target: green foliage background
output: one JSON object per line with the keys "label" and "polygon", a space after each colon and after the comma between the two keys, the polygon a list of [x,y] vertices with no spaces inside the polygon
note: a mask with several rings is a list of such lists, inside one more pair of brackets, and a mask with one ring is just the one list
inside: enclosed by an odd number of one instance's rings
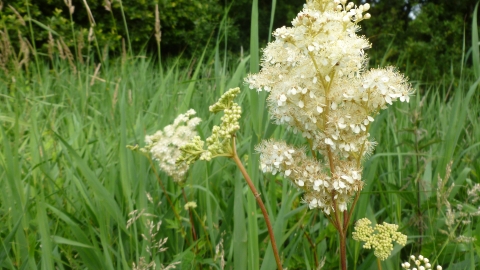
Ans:
{"label": "green foliage background", "polygon": [[[133,53],[144,52],[157,53],[155,39],[155,4],[159,5],[162,36],[162,56],[176,56],[182,53],[189,55],[198,55],[211,38],[215,39],[219,35],[227,35],[223,48],[236,54],[249,49],[252,0],[134,0],[112,1],[110,7],[105,0],[86,1],[96,23],[94,27],[99,51],[109,51],[111,55],[121,55],[123,45],[127,51],[130,45]],[[444,74],[459,73],[453,67],[459,62],[463,46],[462,39],[470,40],[471,15],[476,0],[465,0],[460,4],[455,1],[423,0],[399,0],[387,1],[377,0],[370,2],[372,18],[363,24],[363,33],[370,38],[375,47],[369,53],[372,66],[403,63],[402,70],[407,70],[409,65],[416,65],[416,70],[410,75],[425,80],[439,80]],[[72,1],[75,9],[71,17],[64,0],[12,0],[4,4],[0,16],[0,28],[14,37],[21,35],[46,54],[49,30],[65,40],[66,45],[73,49],[80,42],[86,42],[92,23],[88,16],[86,7],[83,1]],[[259,23],[259,41],[262,46],[271,38],[270,31],[283,25],[288,25],[303,5],[304,0],[258,0]],[[30,21],[34,32],[35,45],[32,41],[32,35],[28,34]],[[269,23],[273,12],[274,18],[272,28]]]}

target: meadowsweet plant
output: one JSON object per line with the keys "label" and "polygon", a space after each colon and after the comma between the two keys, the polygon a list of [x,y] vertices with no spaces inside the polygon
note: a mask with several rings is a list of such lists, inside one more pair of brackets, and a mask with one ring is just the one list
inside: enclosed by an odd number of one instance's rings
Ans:
{"label": "meadowsweet plant", "polygon": [[[184,200],[186,205],[190,205],[185,209],[189,211],[192,237],[195,242],[197,238],[193,218],[190,209],[196,202],[188,202],[184,188],[184,184],[189,166],[186,162],[176,162],[181,153],[180,148],[189,142],[193,137],[197,136],[196,127],[201,121],[199,117],[194,117],[196,113],[192,108],[186,112],[177,116],[173,123],[167,126],[153,134],[145,136],[145,147],[139,150],[145,153],[150,153],[154,160],[158,162],[159,167],[177,183],[181,186]],[[181,222],[181,219],[174,206],[162,183],[159,178],[159,182],[170,205],[178,221]],[[181,235],[185,237],[185,232],[181,226]],[[137,147],[128,146],[132,151]]]}
{"label": "meadowsweet plant", "polygon": [[353,240],[365,242],[362,248],[370,249],[374,248],[374,255],[380,260],[384,261],[390,256],[393,249],[393,245],[392,242],[396,242],[404,247],[407,241],[407,236],[397,231],[399,226],[395,224],[390,224],[385,222],[382,224],[376,224],[373,228],[371,225],[371,221],[366,218],[362,218],[356,222],[352,236]]}
{"label": "meadowsweet plant", "polygon": [[358,6],[343,0],[308,0],[303,9],[292,22],[292,27],[282,27],[273,32],[275,39],[264,50],[261,72],[254,74],[250,74],[246,80],[250,88],[268,92],[268,102],[270,115],[276,124],[287,126],[293,133],[301,133],[308,141],[308,146],[297,147],[273,140],[263,142],[256,148],[260,153],[261,167],[264,172],[279,173],[290,179],[294,185],[304,191],[304,201],[312,209],[317,208],[323,212],[336,228],[340,237],[340,252],[342,269],[346,269],[346,235],[352,213],[363,185],[362,177],[362,161],[372,153],[376,144],[370,136],[369,129],[376,115],[395,101],[408,102],[412,89],[406,78],[393,67],[366,69],[367,59],[365,50],[372,46],[365,37],[356,34],[360,29],[358,23],[370,17],[368,3]]}
{"label": "meadowsweet plant", "polygon": [[272,226],[266,209],[263,203],[259,193],[251,180],[236,151],[236,132],[240,129],[239,120],[242,112],[241,108],[234,100],[240,92],[240,88],[236,87],[229,90],[222,95],[217,102],[209,107],[209,112],[214,113],[224,112],[221,118],[221,123],[219,126],[215,125],[212,129],[212,134],[204,141],[198,136],[193,137],[191,141],[183,145],[180,149],[182,153],[177,159],[177,164],[191,164],[198,160],[202,160],[209,161],[213,158],[218,157],[226,157],[230,158],[234,161],[244,177],[260,208],[266,223],[276,263],[278,269],[282,269],[280,257],[277,249]]}

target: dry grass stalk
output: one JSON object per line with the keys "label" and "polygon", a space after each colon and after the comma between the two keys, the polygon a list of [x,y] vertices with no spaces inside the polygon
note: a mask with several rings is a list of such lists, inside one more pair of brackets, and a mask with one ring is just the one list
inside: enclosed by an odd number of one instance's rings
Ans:
{"label": "dry grass stalk", "polygon": [[101,63],[99,63],[96,68],[91,80],[90,85],[91,86],[95,85],[94,84],[94,81],[97,80],[99,80],[104,82],[106,81],[97,77],[97,76],[101,66]]}
{"label": "dry grass stalk", "polygon": [[63,49],[64,54],[66,57],[68,61],[70,66],[74,73],[75,74],[77,73],[77,69],[75,64],[73,55],[68,47],[65,43],[62,38],[60,38],[60,42]]}
{"label": "dry grass stalk", "polygon": [[90,9],[86,1],[87,0],[83,0],[85,7],[86,8],[89,20],[91,26],[94,27],[96,24],[94,18]]}
{"label": "dry grass stalk", "polygon": [[[225,258],[223,242],[223,238],[221,238],[219,243],[218,243],[215,248],[215,252],[214,261],[216,262],[218,259],[220,262],[220,269],[223,270],[225,269]],[[222,232],[222,236],[224,235]]]}
{"label": "dry grass stalk", "polygon": [[64,0],[64,4],[65,3],[69,10],[70,15],[72,15],[74,12],[75,8],[76,7],[72,5],[72,1],[70,0]]}
{"label": "dry grass stalk", "polygon": [[9,7],[14,13],[16,15],[19,22],[22,26],[26,26],[26,23],[24,19],[23,18],[15,8],[10,5],[8,5]]}
{"label": "dry grass stalk", "polygon": [[160,45],[161,39],[161,28],[159,12],[158,5],[157,3],[155,6],[155,36],[157,43],[158,47]]}
{"label": "dry grass stalk", "polygon": [[48,40],[47,47],[48,55],[51,61],[53,61],[53,55],[55,47],[55,42],[52,34],[50,30],[48,33]]}
{"label": "dry grass stalk", "polygon": [[95,38],[94,31],[93,27],[90,27],[88,37],[88,41],[90,44],[93,40],[94,41]]}
{"label": "dry grass stalk", "polygon": [[10,55],[13,53],[11,44],[8,35],[6,28],[4,31],[0,31],[0,68],[7,74],[9,73],[7,68],[9,59],[10,59]]}
{"label": "dry grass stalk", "polygon": [[84,47],[84,33],[85,32],[81,31],[78,33],[77,42],[77,57],[78,61],[82,64],[84,64],[83,55],[82,56],[82,51]]}
{"label": "dry grass stalk", "polygon": [[26,69],[28,69],[29,59],[30,61],[29,55],[30,57],[30,51],[34,52],[33,51],[33,47],[31,51],[29,48],[29,45],[28,40],[27,40],[21,36],[21,32],[19,30],[18,32],[18,37],[20,44],[20,51],[18,56],[22,59],[16,66],[17,70],[21,69],[23,65],[24,65]]}
{"label": "dry grass stalk", "polygon": [[108,0],[104,0],[104,7],[107,11],[111,12],[112,11],[111,6],[111,2]]}
{"label": "dry grass stalk", "polygon": [[57,48],[59,52],[59,56],[62,60],[66,59],[66,56],[63,50],[63,47],[60,41],[61,40],[57,40],[56,42]]}

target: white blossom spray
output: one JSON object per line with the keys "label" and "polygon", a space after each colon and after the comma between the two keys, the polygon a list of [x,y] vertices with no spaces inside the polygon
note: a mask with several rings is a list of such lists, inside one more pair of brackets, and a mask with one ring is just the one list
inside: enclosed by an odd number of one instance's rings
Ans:
{"label": "white blossom spray", "polygon": [[[292,22],[292,27],[281,27],[274,31],[275,40],[265,48],[259,74],[249,74],[246,80],[250,88],[269,92],[267,100],[271,117],[276,124],[284,125],[295,133],[300,132],[309,142],[308,148],[291,147],[285,143],[271,140],[262,142],[257,148],[261,161],[261,169],[266,173],[279,173],[292,180],[293,184],[304,191],[304,201],[312,208],[318,208],[324,212],[340,234],[340,245],[342,269],[346,269],[346,253],[345,248],[346,234],[356,201],[363,187],[362,174],[362,161],[371,154],[376,144],[370,137],[369,128],[377,114],[395,101],[408,102],[413,91],[406,78],[392,67],[366,70],[367,57],[364,51],[372,46],[365,37],[356,34],[360,29],[358,23],[371,17],[367,11],[371,8],[368,3],[357,6],[344,0],[308,0],[303,9]],[[312,153],[312,157],[307,156],[307,149]]]}

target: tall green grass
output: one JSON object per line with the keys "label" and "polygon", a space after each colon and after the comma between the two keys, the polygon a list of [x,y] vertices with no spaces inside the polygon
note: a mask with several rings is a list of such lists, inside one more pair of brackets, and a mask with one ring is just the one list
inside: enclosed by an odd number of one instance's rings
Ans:
{"label": "tall green grass", "polygon": [[[203,121],[198,131],[204,138],[218,117],[208,115],[208,107],[229,87],[241,86],[243,91],[239,99],[244,111],[238,139],[238,150],[264,200],[272,221],[284,267],[291,269],[315,269],[324,262],[324,269],[338,268],[337,240],[335,230],[318,211],[309,210],[301,201],[301,194],[282,177],[259,174],[258,157],[253,148],[260,140],[272,137],[285,139],[299,145],[303,139],[271,124],[265,106],[265,96],[248,89],[241,81],[246,73],[257,71],[259,62],[258,23],[253,16],[250,57],[229,60],[219,48],[227,35],[219,35],[215,51],[204,51],[198,59],[174,59],[160,66],[144,56],[105,60],[97,73],[92,51],[85,64],[75,63],[75,70],[68,61],[57,57],[51,62],[38,61],[35,67],[0,74],[0,187],[0,268],[6,269],[129,269],[143,260],[161,265],[177,262],[180,269],[221,269],[225,259],[225,269],[275,269],[275,264],[266,227],[255,201],[233,163],[226,159],[216,159],[211,163],[201,162],[192,167],[184,188],[188,200],[197,202],[193,217],[198,239],[194,241],[182,191],[143,154],[126,149],[126,145],[143,145],[144,137],[169,124],[178,114],[194,107]],[[480,267],[480,231],[477,202],[468,197],[467,190],[480,181],[480,151],[478,46],[472,46],[473,69],[459,65],[453,68],[466,68],[462,77],[428,86],[414,80],[417,93],[408,104],[398,104],[380,114],[371,129],[371,134],[379,143],[375,152],[365,164],[364,177],[366,184],[357,206],[356,217],[399,224],[401,231],[409,236],[409,243],[402,249],[396,247],[391,257],[383,263],[383,269],[398,269],[410,254],[422,254],[447,269],[475,269]],[[374,269],[374,254],[350,239],[347,247],[349,266],[356,269]],[[436,205],[440,195],[447,197],[458,221],[450,227],[446,226],[447,208],[444,203]],[[166,237],[165,251],[148,253],[148,249]],[[460,235],[477,236],[477,240],[470,243],[456,243],[454,238]],[[439,179],[446,181],[445,189],[438,191]],[[160,227],[150,227],[147,221],[162,222]],[[252,11],[255,15],[257,2],[253,1]],[[478,35],[474,35],[473,44],[478,44]],[[144,215],[129,215],[136,210]],[[455,184],[450,192],[444,191]],[[131,224],[127,221],[138,218]]]}

